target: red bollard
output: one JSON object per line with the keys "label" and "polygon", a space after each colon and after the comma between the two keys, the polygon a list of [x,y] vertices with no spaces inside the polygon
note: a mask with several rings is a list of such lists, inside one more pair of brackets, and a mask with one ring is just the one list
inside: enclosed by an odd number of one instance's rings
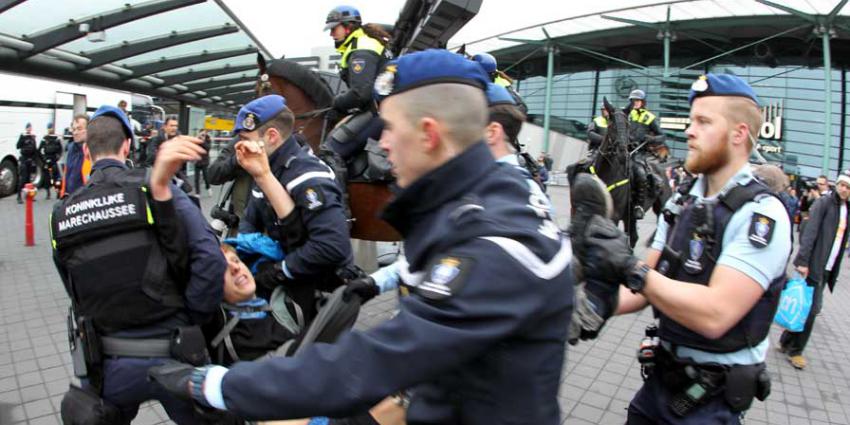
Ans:
{"label": "red bollard", "polygon": [[23,187],[26,195],[25,216],[25,246],[34,246],[33,200],[37,193],[37,191],[32,183],[28,183]]}

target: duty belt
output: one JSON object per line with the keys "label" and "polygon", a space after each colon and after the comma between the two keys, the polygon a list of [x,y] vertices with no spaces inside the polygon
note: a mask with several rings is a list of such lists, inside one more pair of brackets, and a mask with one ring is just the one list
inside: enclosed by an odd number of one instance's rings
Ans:
{"label": "duty belt", "polygon": [[100,337],[102,346],[103,354],[107,356],[152,358],[153,357],[171,357],[171,340],[167,339],[138,339],[107,337]]}

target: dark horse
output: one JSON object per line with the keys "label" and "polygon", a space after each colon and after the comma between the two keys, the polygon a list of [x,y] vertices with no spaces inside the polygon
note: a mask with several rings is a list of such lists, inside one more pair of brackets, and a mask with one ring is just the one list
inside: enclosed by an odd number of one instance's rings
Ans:
{"label": "dark horse", "polygon": [[[273,60],[267,63],[262,56],[258,55],[259,71],[256,92],[258,96],[275,93],[285,97],[288,106],[296,116],[294,132],[299,133],[306,139],[315,154],[319,152],[322,139],[336,123],[326,122],[324,112],[330,107],[333,97],[333,93],[329,85],[321,76],[296,62],[283,59]],[[351,238],[373,241],[396,241],[401,239],[399,234],[387,223],[379,218],[379,213],[390,199],[391,193],[387,183],[357,182],[349,182],[347,188],[353,224],[351,231]]]}
{"label": "dark horse", "polygon": [[[614,207],[612,219],[616,224],[623,220],[633,248],[638,239],[637,223],[633,214],[631,178],[631,161],[637,160],[629,150],[628,116],[620,109],[613,107],[607,100],[603,99],[604,106],[609,113],[610,122],[607,133],[596,155],[592,160],[587,171],[599,177],[605,184],[612,198]],[[657,214],[670,195],[670,187],[663,184],[659,186],[651,187],[647,194],[643,207],[646,212],[650,206]],[[660,171],[650,163],[650,173],[656,174]]]}

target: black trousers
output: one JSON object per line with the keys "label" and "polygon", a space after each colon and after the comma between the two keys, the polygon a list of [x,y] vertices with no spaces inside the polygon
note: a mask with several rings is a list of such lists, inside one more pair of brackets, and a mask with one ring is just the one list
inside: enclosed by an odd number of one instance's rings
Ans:
{"label": "black trousers", "polygon": [[722,395],[714,396],[704,404],[696,408],[684,417],[676,417],[668,405],[672,396],[662,385],[659,373],[654,373],[649,377],[630,403],[627,416],[627,425],[654,425],[659,424],[702,425],[707,424],[740,425],[743,414],[733,412]]}
{"label": "black trousers", "polygon": [[814,287],[812,307],[807,318],[804,328],[802,332],[792,332],[785,330],[782,334],[780,340],[780,344],[787,354],[791,356],[802,354],[811,335],[816,317],[822,309],[824,288],[831,277],[832,272],[825,271],[821,282],[815,282],[807,278],[806,281],[807,285]]}
{"label": "black trousers", "polygon": [[31,173],[35,173],[37,164],[35,158],[29,157],[20,157],[19,160],[18,193],[19,199],[21,191],[27,183],[30,183],[31,178]]}

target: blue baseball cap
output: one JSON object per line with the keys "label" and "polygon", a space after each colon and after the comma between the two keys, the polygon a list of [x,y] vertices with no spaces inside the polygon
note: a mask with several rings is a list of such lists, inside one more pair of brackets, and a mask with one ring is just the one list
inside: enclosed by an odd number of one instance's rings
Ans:
{"label": "blue baseball cap", "polygon": [[715,74],[710,73],[701,76],[692,84],[688,98],[689,104],[692,104],[695,98],[709,96],[729,96],[749,98],[758,105],[760,104],[759,100],[752,88],[746,81],[737,76],[729,74]]}
{"label": "blue baseball cap", "polygon": [[516,106],[516,102],[506,88],[494,83],[488,83],[486,91],[488,106],[504,105],[502,104]]}
{"label": "blue baseball cap", "polygon": [[101,116],[111,116],[117,119],[121,122],[125,135],[129,138],[133,138],[133,128],[126,113],[122,110],[115,106],[109,105],[103,105],[97,109],[91,117],[91,122]]}
{"label": "blue baseball cap", "polygon": [[282,110],[286,109],[286,100],[283,96],[277,95],[267,95],[254,100],[243,106],[238,112],[233,133],[237,133],[241,131],[252,131],[258,128],[271,119],[279,114]]}
{"label": "blue baseball cap", "polygon": [[465,84],[474,86],[484,90],[489,82],[489,78],[478,63],[469,60],[458,54],[442,49],[430,49],[408,54],[387,63],[375,81],[374,92],[375,99],[379,101],[387,97],[412,89],[433,84],[448,83]]}

